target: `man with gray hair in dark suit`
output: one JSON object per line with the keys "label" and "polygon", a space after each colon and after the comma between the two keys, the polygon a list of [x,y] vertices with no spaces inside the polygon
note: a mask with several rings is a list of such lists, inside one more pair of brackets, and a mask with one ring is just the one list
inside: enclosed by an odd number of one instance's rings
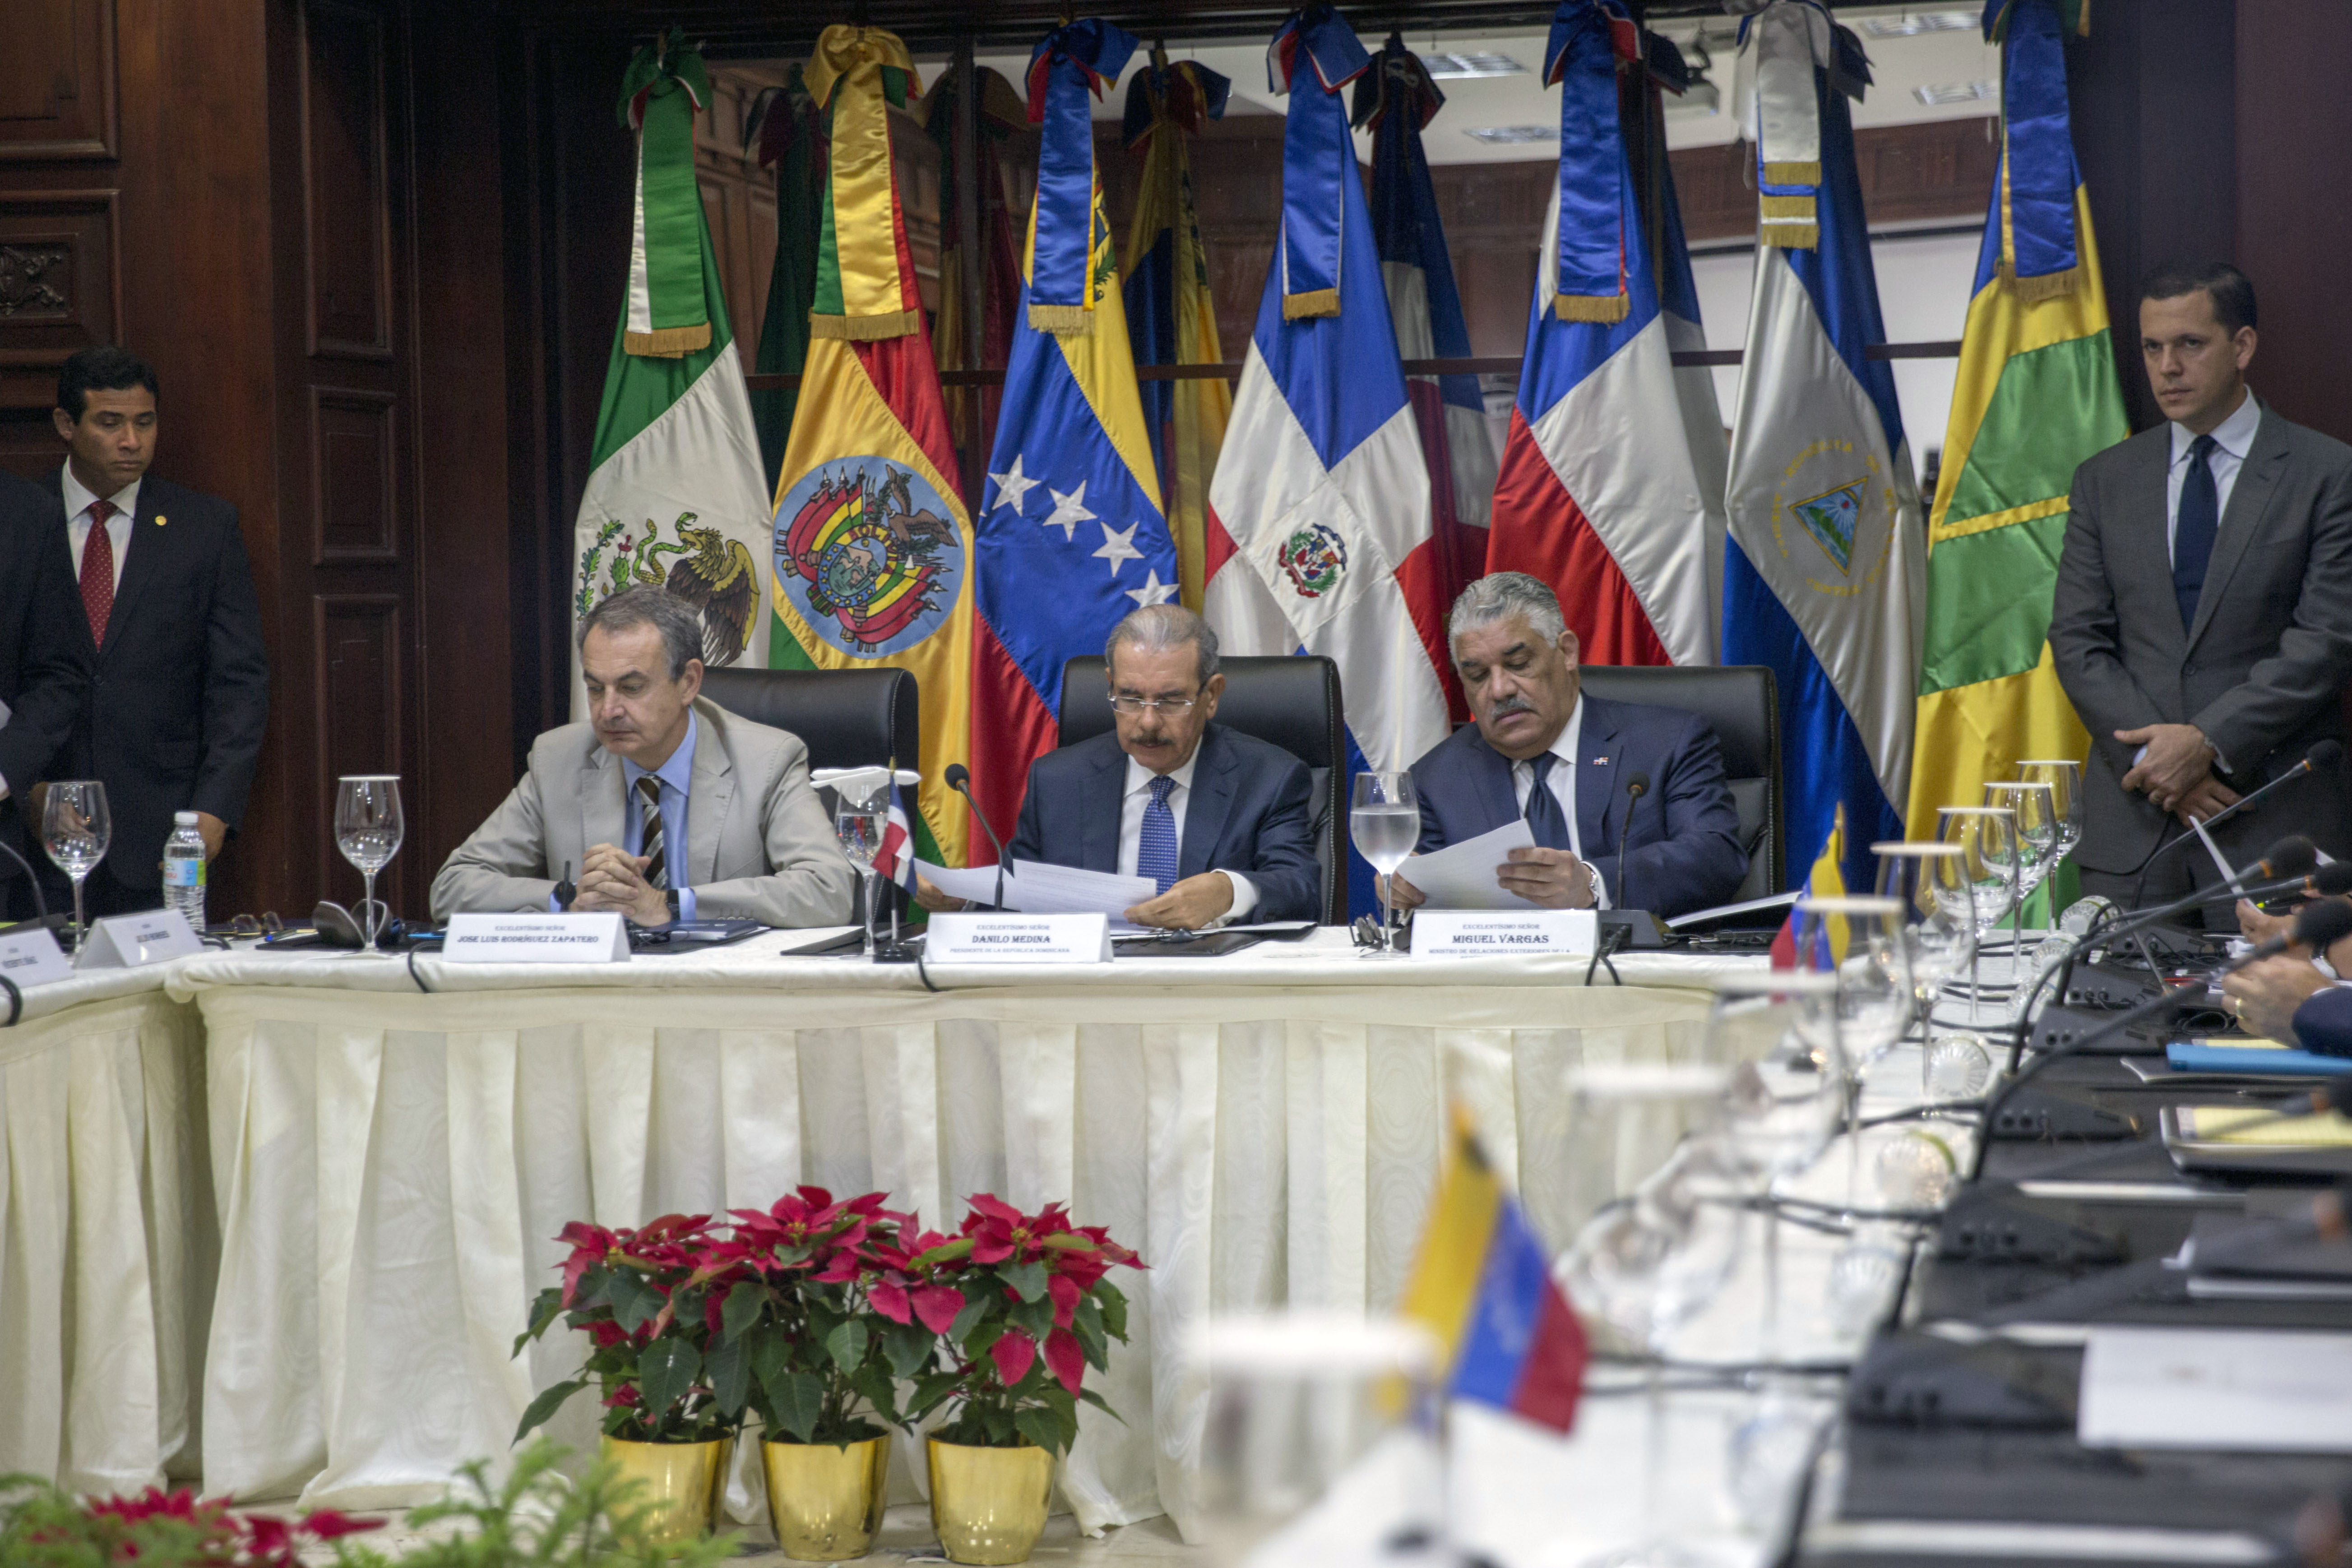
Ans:
{"label": "man with gray hair in dark suit", "polygon": [[[2252,395],[2245,379],[2258,342],[2252,284],[2232,266],[2214,263],[2161,269],[2144,284],[2139,308],[2140,350],[2165,423],[2087,459],[2075,473],[2048,639],[2056,670],[2091,739],[2084,836],[2076,855],[2085,890],[2120,899],[2169,900],[2221,880],[2210,856],[2196,845],[2155,856],[2165,833],[2206,821],[2296,764],[2315,742],[2345,736],[2339,696],[2352,669],[2352,447],[2289,422]],[[2352,855],[2352,801],[2339,766],[2294,780],[2214,831],[2231,864],[2245,865],[2284,831],[2305,832],[2332,855]]]}

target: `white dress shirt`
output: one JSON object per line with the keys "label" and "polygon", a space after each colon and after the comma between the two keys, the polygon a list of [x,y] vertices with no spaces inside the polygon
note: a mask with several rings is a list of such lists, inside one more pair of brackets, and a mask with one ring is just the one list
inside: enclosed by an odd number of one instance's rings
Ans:
{"label": "white dress shirt", "polygon": [[[2251,448],[2261,417],[2261,406],[2249,390],[2237,409],[2210,432],[2217,445],[2208,459],[2217,493],[2217,521],[2226,516],[2235,480]],[[2168,478],[2167,517],[2168,561],[2175,546],[2179,504],[2197,436],[2178,422],[2170,423],[2171,452]]]}
{"label": "white dress shirt", "polygon": [[[68,523],[71,561],[78,584],[92,520],[91,507],[100,499],[79,481],[68,462],[62,472],[61,488]],[[135,480],[108,499],[115,510],[106,524],[113,552],[114,586],[119,590],[142,480]]]}
{"label": "white dress shirt", "polygon": [[[1604,879],[1583,854],[1577,812],[1577,772],[1579,764],[1582,708],[1580,692],[1566,725],[1549,751],[1556,760],[1546,779],[1547,786],[1559,805],[1568,826],[1570,850],[1591,871],[1597,909],[1610,908]],[[1529,759],[1514,762],[1512,774],[1515,796],[1524,817],[1534,784],[1534,761]]]}
{"label": "white dress shirt", "polygon": [[[1130,756],[1127,759],[1125,786],[1122,801],[1118,872],[1128,877],[1137,875],[1143,816],[1150,799],[1150,782],[1158,775]],[[1168,775],[1174,783],[1167,802],[1180,853],[1194,771],[1199,760],[1197,746],[1192,756]],[[1244,921],[1255,909],[1259,898],[1252,880],[1242,874],[1224,870],[1233,887],[1233,905],[1215,924]]]}

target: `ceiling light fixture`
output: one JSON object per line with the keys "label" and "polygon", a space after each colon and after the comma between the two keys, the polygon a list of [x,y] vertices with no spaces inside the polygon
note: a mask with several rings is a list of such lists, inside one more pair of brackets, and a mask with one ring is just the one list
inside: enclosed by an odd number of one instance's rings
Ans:
{"label": "ceiling light fixture", "polygon": [[1998,83],[1989,80],[1978,80],[1973,82],[1928,84],[1916,87],[1912,90],[1918,102],[1927,106],[1943,106],[1993,100],[1999,96]]}
{"label": "ceiling light fixture", "polygon": [[1484,127],[1466,130],[1465,134],[1476,141],[1488,145],[1525,144],[1557,141],[1559,134],[1557,127],[1540,125],[1518,125]]}
{"label": "ceiling light fixture", "polygon": [[1930,33],[1974,28],[1980,24],[1977,13],[1962,10],[1941,10],[1920,12],[1907,12],[1901,16],[1866,18],[1862,24],[1864,31],[1874,37],[1914,37]]}
{"label": "ceiling light fixture", "polygon": [[1421,57],[1430,77],[1435,79],[1490,79],[1528,73],[1528,68],[1508,55],[1491,52],[1431,53]]}

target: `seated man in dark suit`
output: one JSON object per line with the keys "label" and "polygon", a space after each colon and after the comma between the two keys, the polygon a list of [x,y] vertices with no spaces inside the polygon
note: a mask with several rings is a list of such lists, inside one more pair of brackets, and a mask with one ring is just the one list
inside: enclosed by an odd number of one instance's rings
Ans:
{"label": "seated man in dark suit", "polygon": [[[1496,870],[1498,885],[1544,908],[1641,908],[1666,917],[1721,904],[1734,896],[1748,870],[1717,739],[1703,721],[1675,709],[1610,701],[1580,694],[1577,644],[1549,586],[1521,573],[1497,573],[1472,583],[1454,604],[1449,621],[1451,654],[1475,721],[1433,748],[1412,768],[1423,821],[1419,852],[1426,853],[1527,818],[1537,847],[1514,850]],[[1410,909],[1425,900],[1411,884],[1409,860],[1393,881],[1397,906]],[[1647,792],[1629,800],[1626,781],[1646,773]]]}
{"label": "seated man in dark suit", "polygon": [[[45,862],[39,842],[40,823],[29,812],[30,795],[79,716],[88,678],[73,654],[71,616],[80,613],[66,555],[55,546],[62,523],[58,500],[38,486],[0,470],[0,841],[38,865]],[[35,889],[15,862],[0,856],[0,919],[24,919],[35,910]]]}
{"label": "seated man in dark suit", "polygon": [[[1319,914],[1318,871],[1311,833],[1309,774],[1303,762],[1279,747],[1213,723],[1223,685],[1215,635],[1202,617],[1174,604],[1139,608],[1121,620],[1105,647],[1116,731],[1048,753],[1033,763],[1010,855],[1013,858],[1154,879],[1159,893],[1125,911],[1133,924],[1189,931],[1239,921],[1311,920]],[[917,896],[929,909],[961,908],[924,880]]]}

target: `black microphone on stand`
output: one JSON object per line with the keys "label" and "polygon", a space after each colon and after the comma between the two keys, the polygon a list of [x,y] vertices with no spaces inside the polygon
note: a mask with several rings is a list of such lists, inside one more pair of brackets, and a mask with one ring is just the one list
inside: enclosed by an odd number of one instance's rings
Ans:
{"label": "black microphone on stand", "polygon": [[1620,879],[1618,893],[1618,907],[1631,910],[1639,907],[1631,897],[1629,868],[1624,858],[1632,819],[1637,802],[1649,792],[1651,781],[1646,772],[1636,771],[1628,776],[1624,786],[1629,804],[1620,829],[1616,857]]}
{"label": "black microphone on stand", "polygon": [[[2215,826],[2294,779],[2340,764],[2345,755],[2343,744],[2332,739],[2318,741],[2297,763],[2202,823],[2208,833]],[[2187,828],[2155,847],[2133,870],[2141,876],[2144,889],[2146,874],[2155,859],[2195,837],[2195,828]],[[2136,890],[2134,901],[2137,905],[2139,896]]]}
{"label": "black microphone on stand", "polygon": [[949,764],[943,773],[943,781],[949,787],[963,795],[974,816],[989,837],[997,853],[996,868],[995,905],[1001,910],[1003,907],[1003,883],[1007,867],[1007,855],[1003,842],[971,792],[969,768],[961,763]]}

